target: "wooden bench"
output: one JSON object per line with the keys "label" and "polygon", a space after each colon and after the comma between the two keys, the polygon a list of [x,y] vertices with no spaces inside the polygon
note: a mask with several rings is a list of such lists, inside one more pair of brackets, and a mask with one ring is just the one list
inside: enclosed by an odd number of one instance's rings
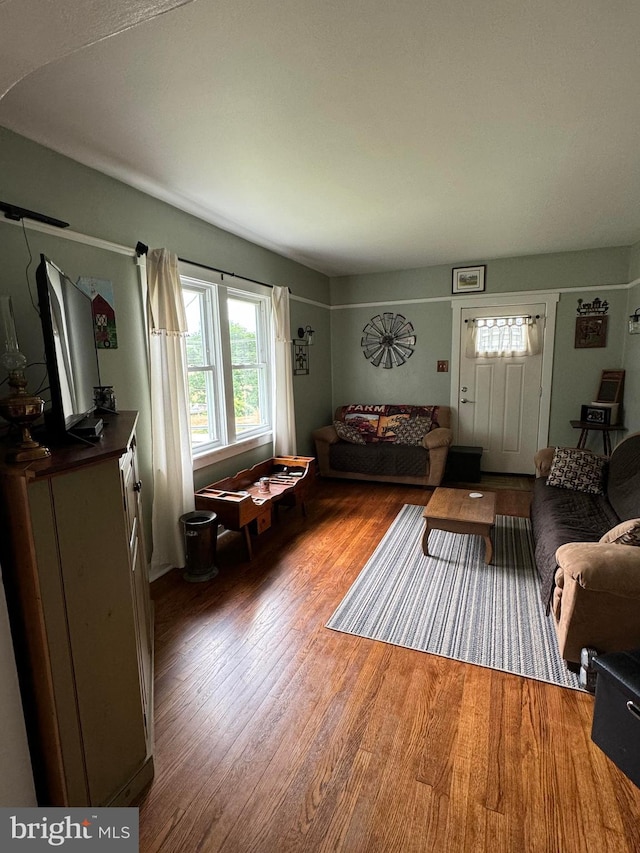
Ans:
{"label": "wooden bench", "polygon": [[[314,457],[292,456],[279,456],[264,461],[233,476],[215,482],[195,492],[195,509],[200,510],[209,510],[216,513],[220,524],[229,530],[240,531],[244,533],[249,559],[253,558],[251,534],[260,534],[269,528],[279,505],[300,506],[302,513],[306,515],[305,500],[313,483],[315,472],[315,461]],[[269,492],[262,491],[259,485],[261,478],[269,478]]]}

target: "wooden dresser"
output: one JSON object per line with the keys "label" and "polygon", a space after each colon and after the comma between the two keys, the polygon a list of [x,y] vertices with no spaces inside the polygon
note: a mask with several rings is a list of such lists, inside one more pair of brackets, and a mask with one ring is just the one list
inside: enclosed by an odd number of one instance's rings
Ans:
{"label": "wooden dresser", "polygon": [[3,532],[0,547],[0,556],[14,640],[38,801],[42,805],[77,806],[127,805],[153,778],[153,649],[151,603],[143,536],[135,435],[137,412],[123,412],[110,417],[101,439],[93,445],[69,444],[53,450],[51,458],[32,463],[0,466],[0,507]]}

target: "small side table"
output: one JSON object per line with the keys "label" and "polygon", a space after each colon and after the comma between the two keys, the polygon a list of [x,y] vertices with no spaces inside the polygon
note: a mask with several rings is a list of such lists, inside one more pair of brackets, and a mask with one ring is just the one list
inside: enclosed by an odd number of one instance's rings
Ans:
{"label": "small side table", "polygon": [[609,425],[600,424],[586,421],[572,420],[569,422],[574,429],[580,429],[581,431],[577,446],[580,450],[586,448],[586,443],[589,431],[597,431],[602,433],[604,453],[606,456],[610,456],[612,451],[610,433],[612,432],[626,430],[621,424]]}
{"label": "small side table", "polygon": [[469,482],[473,483],[480,482],[481,478],[481,459],[483,451],[483,447],[452,445],[449,449],[447,457],[445,472],[445,478],[450,481],[459,482]]}

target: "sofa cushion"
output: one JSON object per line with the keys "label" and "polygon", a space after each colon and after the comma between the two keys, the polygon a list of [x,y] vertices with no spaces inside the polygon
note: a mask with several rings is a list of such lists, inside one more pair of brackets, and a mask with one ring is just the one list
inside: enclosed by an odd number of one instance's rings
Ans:
{"label": "sofa cushion", "polygon": [[395,443],[399,445],[422,446],[424,437],[431,429],[432,420],[431,417],[421,416],[403,419],[397,422],[394,427],[395,439]]}
{"label": "sofa cushion", "polygon": [[604,534],[599,541],[602,543],[611,543],[635,546],[640,546],[640,517],[622,522],[611,529]]}
{"label": "sofa cushion", "polygon": [[336,471],[351,472],[372,476],[424,476],[427,468],[428,452],[424,447],[410,447],[387,443],[363,446],[344,442],[337,442],[329,447],[331,469]]}
{"label": "sofa cushion", "polygon": [[547,485],[596,495],[600,495],[604,493],[603,485],[606,459],[588,451],[575,448],[564,448],[556,447],[547,480]]}
{"label": "sofa cushion", "polygon": [[337,435],[342,439],[350,443],[364,445],[366,442],[364,437],[360,431],[347,422],[337,420],[333,422]]}

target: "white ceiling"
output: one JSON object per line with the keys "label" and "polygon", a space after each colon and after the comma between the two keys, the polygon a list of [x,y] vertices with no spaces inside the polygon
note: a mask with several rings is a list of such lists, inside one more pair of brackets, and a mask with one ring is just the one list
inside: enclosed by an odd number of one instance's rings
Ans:
{"label": "white ceiling", "polygon": [[[113,36],[99,41],[89,33],[82,51],[75,45],[30,56],[46,35],[57,45],[59,28],[30,14],[13,42],[20,46],[22,78],[0,101],[0,124],[244,237],[331,275],[483,261],[489,258],[631,244],[640,240],[640,8],[638,0],[485,0],[357,0],[196,0],[159,16],[173,3],[109,1],[0,0],[0,29],[7,8],[78,6],[89,31],[103,9],[141,9],[140,17],[158,16],[136,26],[114,19]],[[0,50],[0,87],[12,68]],[[49,63],[23,77],[24,69]]]}

